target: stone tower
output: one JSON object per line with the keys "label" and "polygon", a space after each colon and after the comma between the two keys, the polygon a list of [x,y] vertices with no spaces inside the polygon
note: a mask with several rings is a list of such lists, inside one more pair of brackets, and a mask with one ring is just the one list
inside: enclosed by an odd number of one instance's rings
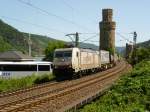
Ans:
{"label": "stone tower", "polygon": [[102,50],[109,50],[113,55],[115,51],[115,30],[116,24],[112,19],[113,14],[113,10],[111,9],[103,9],[102,12],[102,20],[99,24],[100,32],[100,44],[99,49]]}

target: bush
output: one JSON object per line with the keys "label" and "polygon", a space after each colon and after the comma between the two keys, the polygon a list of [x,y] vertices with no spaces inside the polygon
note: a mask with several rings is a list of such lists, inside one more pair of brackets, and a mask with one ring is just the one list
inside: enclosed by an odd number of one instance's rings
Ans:
{"label": "bush", "polygon": [[52,74],[47,74],[38,76],[35,75],[29,76],[18,79],[0,79],[0,92],[9,91],[15,90],[27,87],[30,87],[35,84],[39,84],[51,81],[54,77]]}
{"label": "bush", "polygon": [[17,79],[1,79],[0,82],[1,82],[0,85],[0,91],[8,91],[15,90],[21,88],[28,87],[33,85],[33,81],[34,81],[36,77],[33,75],[32,76],[28,76],[23,78]]}
{"label": "bush", "polygon": [[141,112],[150,111],[150,61],[142,61],[134,67],[133,71],[123,76],[108,92],[104,95],[94,102],[90,104],[85,106],[81,109],[77,111],[84,112]]}
{"label": "bush", "polygon": [[138,48],[137,48],[135,52],[134,50],[131,56],[131,59],[128,60],[130,64],[131,63],[133,65],[134,65],[144,60],[149,60],[150,62],[150,49],[146,48],[140,48],[142,47]]}
{"label": "bush", "polygon": [[51,81],[54,77],[52,74],[48,74],[50,75],[46,74],[41,76],[40,76],[35,79],[34,82],[35,84],[39,84]]}

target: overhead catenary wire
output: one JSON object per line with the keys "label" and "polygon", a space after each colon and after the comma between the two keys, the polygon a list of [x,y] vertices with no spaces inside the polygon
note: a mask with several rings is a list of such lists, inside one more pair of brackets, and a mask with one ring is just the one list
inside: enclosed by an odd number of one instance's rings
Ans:
{"label": "overhead catenary wire", "polygon": [[130,43],[134,43],[128,39],[124,36],[118,32],[115,33],[123,39]]}
{"label": "overhead catenary wire", "polygon": [[[55,29],[49,28],[43,25],[39,25],[39,24],[32,23],[24,20],[21,20],[16,18],[8,17],[8,16],[0,16],[2,18],[18,22],[20,23],[27,24],[34,26],[34,27],[37,27],[41,29],[45,29],[45,30],[50,31],[51,29],[52,31],[56,31],[57,33],[61,33],[65,35],[66,33]],[[84,31],[83,33],[78,33],[82,35],[83,34],[84,35],[85,34],[85,35],[89,35],[90,34],[91,35],[92,34],[93,35],[93,34],[96,34],[97,35],[98,33],[85,33]],[[92,41],[92,40],[90,42],[98,42],[98,41]],[[85,41],[89,41],[89,39],[86,39]],[[71,37],[69,37],[73,41],[73,39]],[[92,38],[93,36],[89,38]],[[52,34],[54,34],[53,32]],[[94,36],[95,37],[95,36]]]}
{"label": "overhead catenary wire", "polygon": [[89,33],[91,32],[87,33],[83,32],[79,34],[86,34],[84,35],[89,34],[87,35],[92,34],[92,35],[95,34],[100,34],[98,33],[93,33],[95,32],[91,33],[93,32]]}
{"label": "overhead catenary wire", "polygon": [[99,43],[99,41],[95,41],[89,40],[87,42]]}
{"label": "overhead catenary wire", "polygon": [[2,18],[11,20],[22,23],[27,24],[40,28],[44,29],[48,31],[56,31],[58,33],[66,34],[66,33],[59,30],[47,27],[43,25],[33,23],[23,20],[22,20],[15,18],[4,16],[0,16]]}
{"label": "overhead catenary wire", "polygon": [[73,10],[75,10],[74,7],[72,7],[69,3],[64,0],[61,0],[66,6]]}
{"label": "overhead catenary wire", "polygon": [[91,39],[93,39],[93,38],[98,36],[98,34],[95,35],[90,37],[80,42],[82,42],[82,43]]}
{"label": "overhead catenary wire", "polygon": [[[72,6],[67,2],[64,0],[59,0],[62,2],[68,7],[75,12],[76,12],[81,15],[83,15],[81,16],[85,15],[84,13],[80,13],[82,12],[78,10]],[[97,24],[97,21],[94,20],[88,17],[87,16],[86,14],[86,17],[87,18],[89,19],[87,20],[89,20],[95,24]]]}
{"label": "overhead catenary wire", "polygon": [[24,0],[18,0],[19,2],[31,7],[39,11],[43,14],[47,14],[47,15],[52,17],[52,16],[62,21],[64,21],[73,25],[79,28],[81,28],[85,30],[92,31],[86,27],[79,24],[73,21],[67,19],[63,17],[57,15],[53,13],[47,11],[41,8],[36,6],[33,4],[29,2],[25,2]]}

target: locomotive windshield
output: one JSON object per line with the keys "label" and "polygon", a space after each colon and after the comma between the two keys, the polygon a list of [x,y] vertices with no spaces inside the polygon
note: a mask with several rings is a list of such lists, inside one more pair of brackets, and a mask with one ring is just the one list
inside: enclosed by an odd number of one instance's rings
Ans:
{"label": "locomotive windshield", "polygon": [[72,52],[70,51],[68,52],[64,52],[64,57],[71,57],[72,56]]}
{"label": "locomotive windshield", "polygon": [[68,57],[72,57],[72,51],[56,51],[55,54],[55,58],[59,58]]}
{"label": "locomotive windshield", "polygon": [[56,52],[55,55],[56,59],[57,58],[63,57],[63,53],[61,52]]}

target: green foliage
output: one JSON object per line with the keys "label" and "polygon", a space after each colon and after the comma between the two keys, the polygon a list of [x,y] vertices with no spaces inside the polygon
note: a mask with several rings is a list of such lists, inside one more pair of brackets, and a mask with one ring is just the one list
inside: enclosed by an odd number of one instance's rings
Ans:
{"label": "green foliage", "polygon": [[147,41],[139,43],[138,44],[137,46],[139,47],[143,47],[149,49],[150,49],[150,40]]}
{"label": "green foliage", "polygon": [[35,84],[39,84],[51,81],[54,77],[52,74],[47,74],[39,76],[35,75],[29,76],[18,79],[0,79],[0,92],[9,91],[15,90],[27,87],[30,87]]}
{"label": "green foliage", "polygon": [[133,71],[123,76],[108,92],[97,100],[97,101],[85,106],[81,109],[78,111],[83,112],[141,112],[150,111],[150,61],[142,61],[134,67]]}
{"label": "green foliage", "polygon": [[136,55],[138,59],[138,62],[136,63],[138,63],[143,60],[148,59],[150,60],[150,49],[143,48],[139,48],[137,51]]}
{"label": "green foliage", "polygon": [[[23,52],[27,54],[28,52],[28,37],[29,37],[28,33],[24,33],[19,31],[13,27],[5,23],[1,20],[0,21],[0,52],[10,50],[18,50]],[[32,51],[32,55],[43,55],[45,51],[45,49],[50,41],[54,42],[57,41],[57,40],[50,38],[46,36],[37,35],[33,34],[29,35],[31,36],[32,46],[31,44]]]}
{"label": "green foliage", "polygon": [[32,76],[28,76],[20,79],[0,79],[0,83],[1,81],[0,86],[0,91],[17,90],[15,89],[17,89],[31,86],[32,84],[33,86],[33,81],[34,81],[36,77],[33,75]]}
{"label": "green foliage", "polygon": [[13,47],[11,45],[4,41],[3,37],[0,36],[0,52],[1,52],[11,49]]}
{"label": "green foliage", "polygon": [[[57,41],[57,40],[50,38],[50,37],[33,34],[30,34],[31,37],[32,45],[32,55],[38,55],[45,54],[45,49],[50,41]],[[25,40],[28,40],[28,36],[29,34],[27,33],[23,33],[23,34],[25,38]]]}
{"label": "green foliage", "polygon": [[51,81],[53,78],[54,80],[54,76],[51,74],[44,74],[46,75],[42,75],[36,78],[34,81],[35,84],[39,84]]}
{"label": "green foliage", "polygon": [[55,49],[60,48],[64,48],[65,47],[65,43],[62,41],[50,41],[48,44],[48,45],[45,50],[45,55],[46,55],[45,59],[48,60],[52,61],[53,59],[53,54]]}
{"label": "green foliage", "polygon": [[144,48],[137,48],[135,52],[134,50],[131,56],[131,59],[129,59],[129,64],[130,62],[133,66],[134,65],[142,61],[143,60],[150,60],[150,49]]}
{"label": "green foliage", "polygon": [[13,49],[19,49],[17,50],[23,51],[28,48],[27,43],[25,42],[23,38],[23,34],[16,29],[7,24],[0,20],[0,27],[1,25],[0,30],[0,35],[3,39],[5,43],[10,45],[13,46]]}

